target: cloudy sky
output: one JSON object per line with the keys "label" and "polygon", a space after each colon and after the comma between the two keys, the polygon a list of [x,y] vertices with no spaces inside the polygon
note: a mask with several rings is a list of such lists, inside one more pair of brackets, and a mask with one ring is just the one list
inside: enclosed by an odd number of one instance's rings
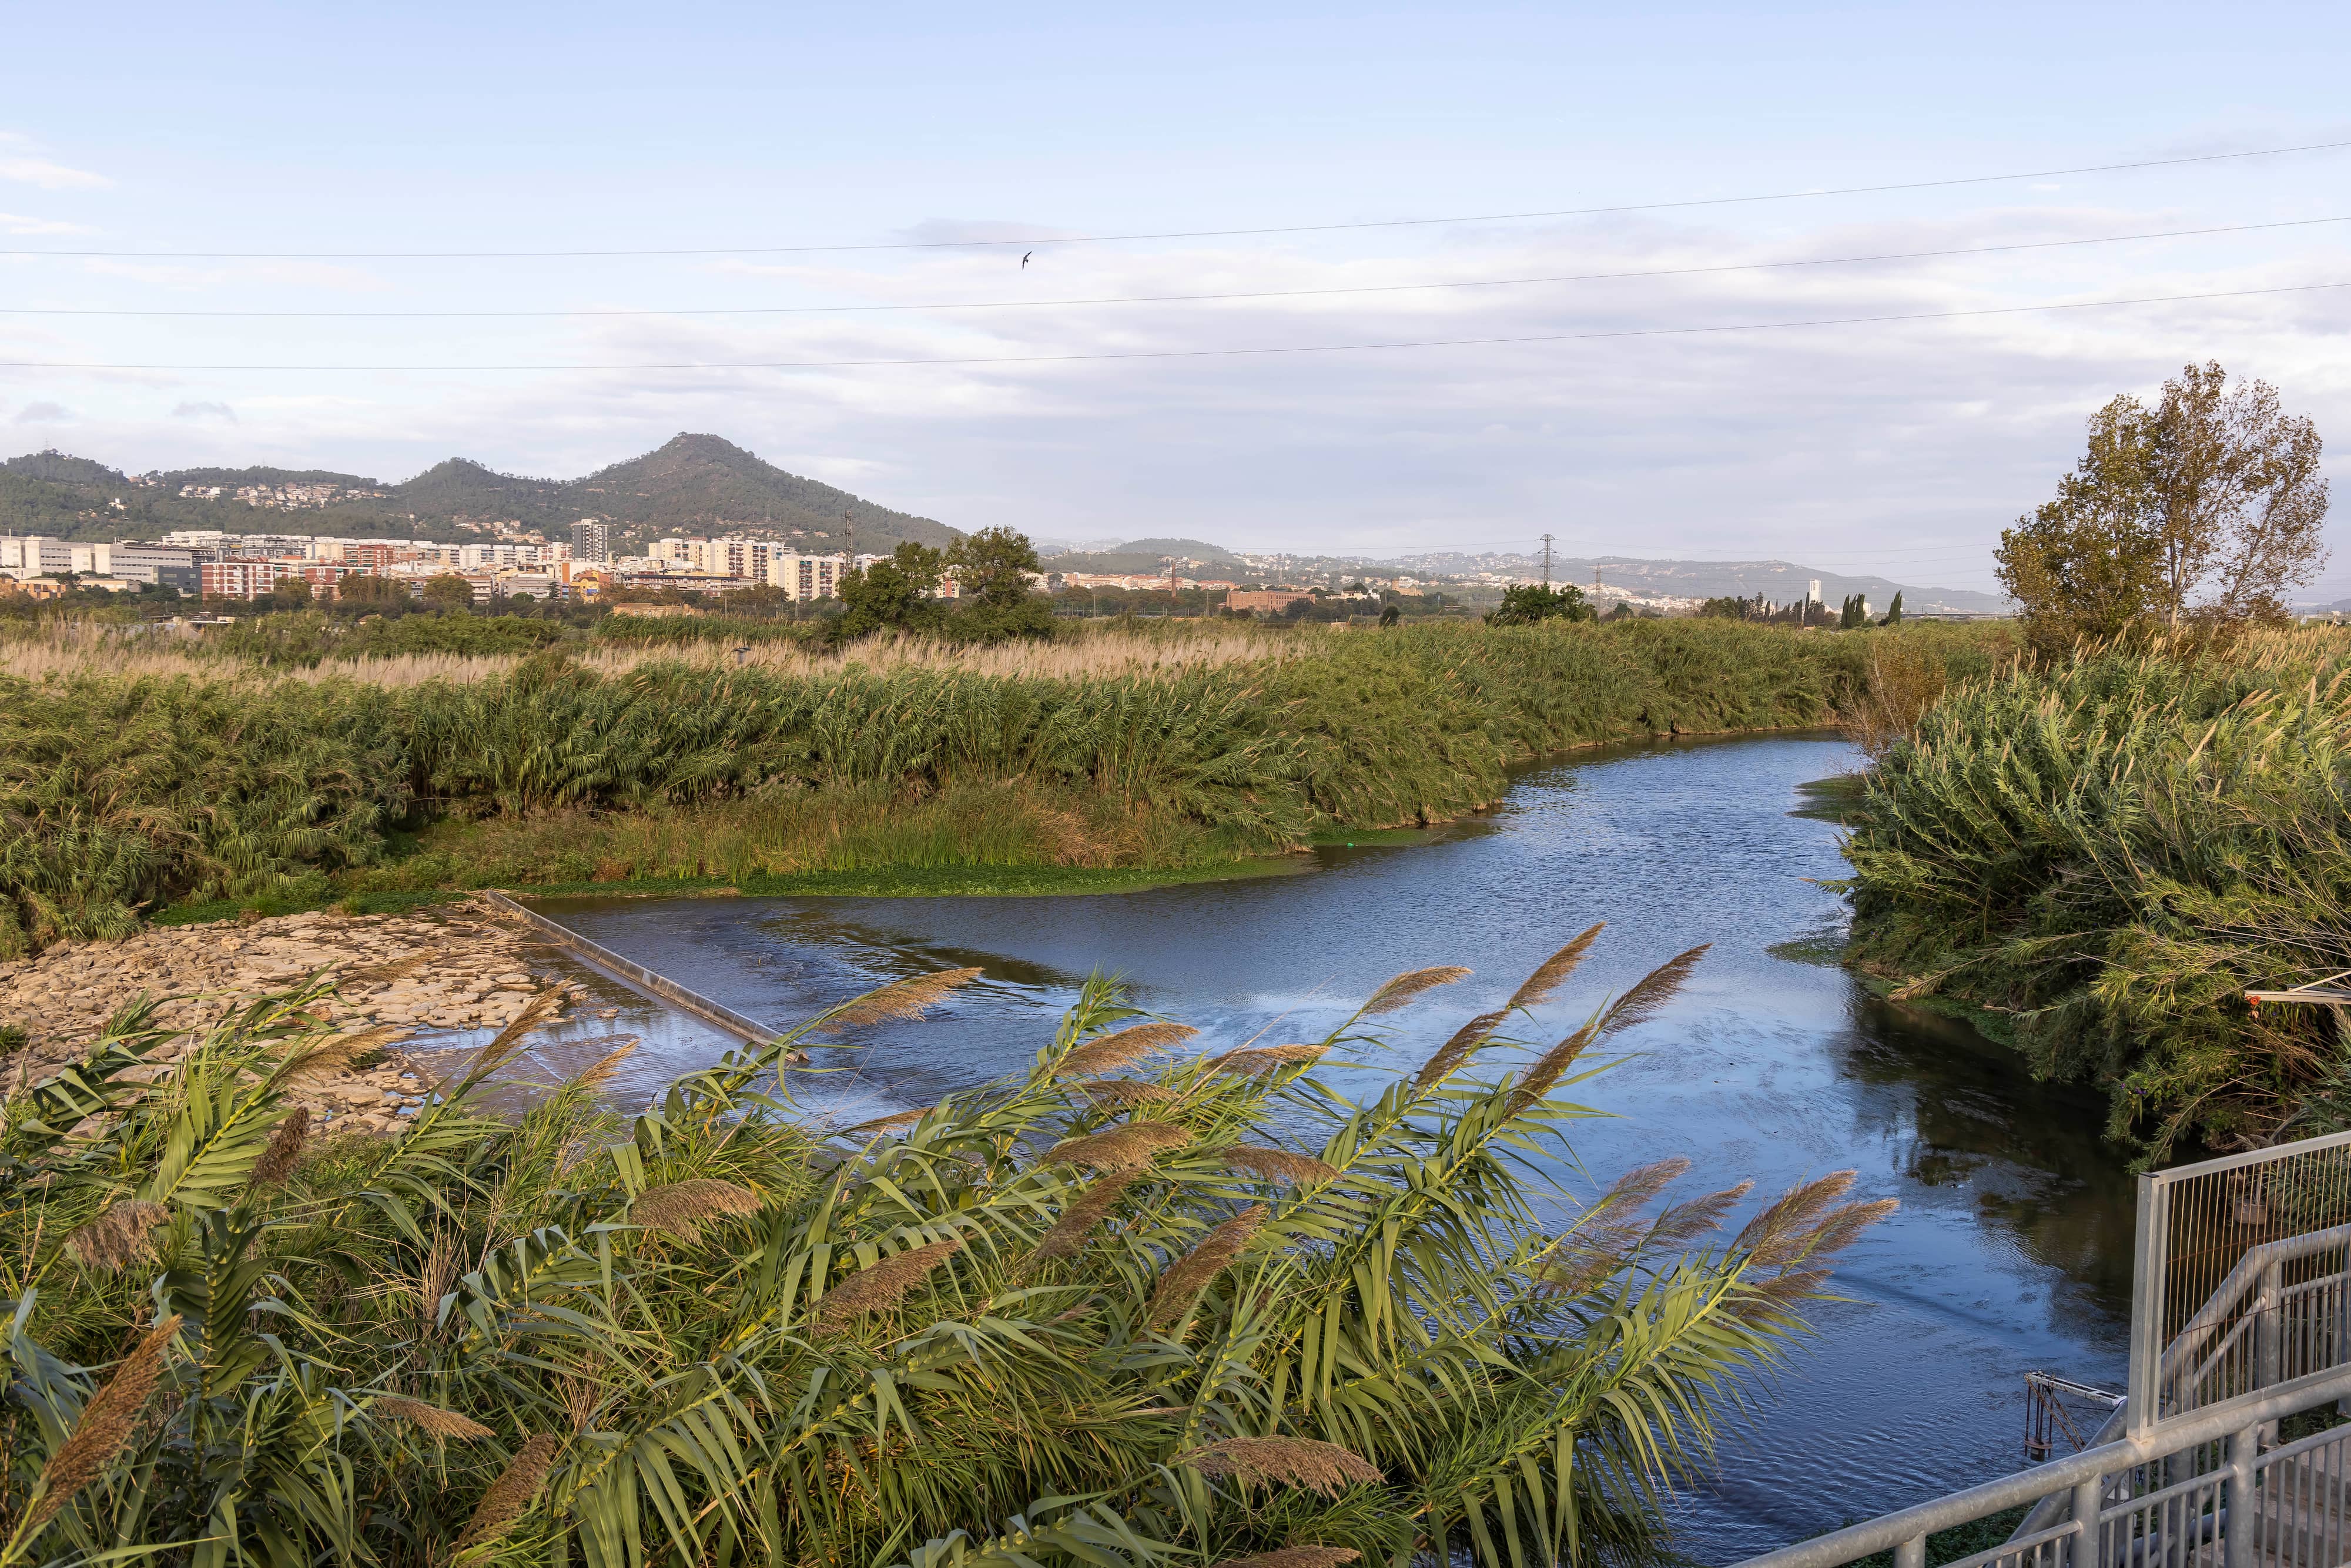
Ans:
{"label": "cloudy sky", "polygon": [[[1549,530],[1565,552],[1793,559],[1826,569],[1986,588],[1999,528],[2050,493],[2095,404],[2206,357],[2267,381],[2351,451],[2351,147],[2092,172],[2052,172],[2351,141],[2351,11],[2338,5],[1852,7],[1803,9],[1299,7],[1233,6],[514,6],[15,7],[0,151],[0,450],[60,449],[134,469],[257,461],[402,477],[453,454],[519,473],[575,476],[688,430],[719,433],[782,465],[964,527],[1002,522],[1070,540],[1177,533],[1261,549],[1522,549]],[[2351,596],[2351,550],[2319,593]]]}

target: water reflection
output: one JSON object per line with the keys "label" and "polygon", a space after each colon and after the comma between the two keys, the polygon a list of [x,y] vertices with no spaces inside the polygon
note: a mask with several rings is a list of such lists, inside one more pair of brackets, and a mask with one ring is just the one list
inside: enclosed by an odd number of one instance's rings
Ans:
{"label": "water reflection", "polygon": [[[2031,1082],[2012,1057],[1959,1025],[1874,998],[1842,970],[1804,959],[1840,929],[1844,908],[1817,881],[1841,874],[1833,824],[1796,814],[1800,785],[1852,768],[1852,750],[1833,738],[1780,737],[1627,747],[1527,771],[1493,815],[1416,846],[1320,850],[1316,874],[1071,898],[549,901],[547,912],[635,959],[756,1017],[789,1021],[883,979],[956,964],[986,971],[933,1022],[887,1026],[830,1058],[839,1070],[795,1085],[812,1113],[860,1121],[1024,1067],[1085,975],[1120,974],[1143,1005],[1203,1029],[1195,1049],[1321,1036],[1388,975],[1433,963],[1468,963],[1479,973],[1416,1005],[1391,1046],[1361,1052],[1351,1081],[1366,1087],[1412,1065],[1469,1014],[1495,1006],[1565,937],[1597,919],[1611,925],[1593,960],[1527,1035],[1539,1046],[1571,1030],[1597,998],[1697,942],[1714,944],[1691,986],[1665,1015],[1624,1037],[1623,1060],[1583,1092],[1609,1116],[1574,1126],[1574,1159],[1600,1177],[1667,1154],[1689,1157],[1693,1190],[1753,1176],[1765,1193],[1834,1168],[1856,1168],[1856,1197],[1898,1197],[1905,1207],[1851,1253],[1816,1343],[1792,1358],[1755,1424],[1738,1436],[1769,1462],[1742,1463],[1735,1448],[1720,1479],[1676,1504],[1692,1556],[1720,1562],[2017,1468],[2023,1371],[2037,1366],[2109,1385],[2119,1375],[2127,1307],[2130,1184],[2096,1134],[2103,1116],[2094,1098]],[[629,1083],[644,1090],[715,1051],[679,1038],[642,1051]]]}

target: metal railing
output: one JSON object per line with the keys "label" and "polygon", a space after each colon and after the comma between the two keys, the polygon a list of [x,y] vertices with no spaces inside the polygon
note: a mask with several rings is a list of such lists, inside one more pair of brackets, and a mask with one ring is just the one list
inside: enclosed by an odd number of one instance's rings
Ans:
{"label": "metal railing", "polygon": [[2004,1543],[1955,1560],[1948,1568],[2336,1568],[2351,1563],[2351,1424],[2280,1443],[2280,1421],[2331,1405],[2351,1411],[2351,1133],[2189,1166],[2140,1177],[2129,1393],[2085,1450],[2002,1479],[1747,1561],[1740,1568],[1833,1568],[1891,1550],[1896,1568],[1924,1568],[1928,1536],[2031,1504],[2019,1528]]}

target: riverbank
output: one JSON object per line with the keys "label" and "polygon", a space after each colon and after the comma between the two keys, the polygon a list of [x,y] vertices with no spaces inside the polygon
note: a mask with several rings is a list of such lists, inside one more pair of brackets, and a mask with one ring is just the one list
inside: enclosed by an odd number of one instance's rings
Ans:
{"label": "riverbank", "polygon": [[2182,1145],[2227,1149],[2351,1127],[2351,1067],[2324,1008],[2246,1006],[2244,991],[2306,984],[2351,967],[2351,634],[2323,629],[2252,634],[2230,644],[2093,652],[2047,669],[2016,667],[1955,690],[1926,713],[1915,737],[1885,752],[1849,812],[1854,960],[1894,998],[1990,1016],[2041,1076],[2098,1085],[2110,1099],[2109,1132],[2158,1162]]}
{"label": "riverbank", "polygon": [[1330,836],[1454,821],[1497,800],[1511,766],[1576,746],[1653,736],[1811,727],[1833,721],[1870,688],[1873,644],[1898,644],[1939,668],[1991,660],[1982,633],[1940,628],[1840,635],[1711,620],[1516,627],[1437,625],[1343,634],[1204,629],[1196,659],[1179,636],[1097,636],[1068,648],[975,652],[967,668],[932,650],[893,663],[893,644],[824,664],[794,649],[736,667],[697,653],[604,670],[548,655],[465,675],[313,668],[290,674],[56,669],[0,681],[0,952],[138,930],[145,912],[425,899],[470,887],[731,886],[784,891],[1103,891],[1230,872]]}

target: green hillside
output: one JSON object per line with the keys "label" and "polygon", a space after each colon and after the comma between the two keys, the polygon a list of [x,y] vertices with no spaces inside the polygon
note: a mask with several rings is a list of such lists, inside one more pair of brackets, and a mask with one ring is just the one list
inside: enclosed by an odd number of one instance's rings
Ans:
{"label": "green hillside", "polygon": [[[637,541],[671,534],[732,530],[800,538],[813,548],[838,549],[845,542],[844,513],[859,549],[886,549],[903,538],[943,546],[957,536],[947,525],[873,504],[853,494],[787,472],[715,435],[682,434],[655,451],[570,481],[504,475],[466,458],[450,458],[397,485],[335,471],[209,467],[158,473],[148,485],[91,460],[47,451],[0,462],[0,530],[85,538],[150,537],[175,528],[301,532],[362,537],[479,538],[481,529],[459,527],[512,521],[558,536],[581,517],[603,517]],[[182,497],[183,486],[222,487],[329,484],[358,493],[320,509],[264,510],[233,499]]]}

